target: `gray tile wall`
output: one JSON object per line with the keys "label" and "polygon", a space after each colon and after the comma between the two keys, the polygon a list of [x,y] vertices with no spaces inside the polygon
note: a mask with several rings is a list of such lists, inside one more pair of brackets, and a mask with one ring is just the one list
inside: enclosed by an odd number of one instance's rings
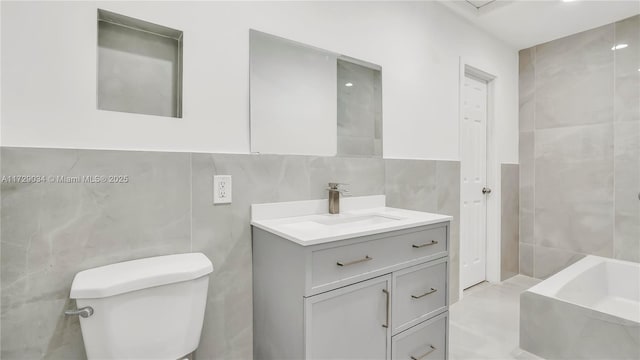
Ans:
{"label": "gray tile wall", "polygon": [[[401,161],[370,158],[204,154],[17,148],[1,148],[2,175],[128,175],[130,180],[125,184],[2,184],[1,213],[1,353],[1,359],[85,359],[78,319],[63,317],[63,310],[75,306],[68,298],[71,282],[75,273],[88,268],[142,257],[193,251],[203,252],[212,260],[215,269],[211,277],[203,334],[197,356],[201,359],[250,359],[252,355],[252,301],[250,204],[254,203],[324,198],[326,183],[330,180],[348,183],[355,196],[387,193],[389,205],[445,213],[456,216],[452,230],[452,299],[457,299],[457,265],[459,194],[459,163],[442,161]],[[213,174],[232,174],[234,183],[233,203],[229,205],[212,205]]]}
{"label": "gray tile wall", "polygon": [[640,262],[640,194],[640,64],[640,15],[615,23],[616,43],[628,43],[630,51],[615,51],[615,58],[614,121],[613,125],[614,137],[614,179],[615,183],[614,196],[614,235],[614,257],[622,259]]}
{"label": "gray tile wall", "polygon": [[1,359],[80,359],[85,357],[77,318],[66,318],[62,311],[75,305],[68,300],[71,282],[76,272],[85,269],[136,258],[191,251],[190,155],[183,153],[165,153],[13,148],[2,148],[2,175],[129,175],[130,181],[126,184],[1,184],[1,258],[0,265],[1,315]]}
{"label": "gray tile wall", "polygon": [[[638,196],[640,185],[640,82],[638,68],[640,61],[640,16],[635,16],[618,22],[526,49],[520,52],[520,247],[520,273],[544,279],[588,254],[640,261],[640,203]],[[627,48],[612,51],[613,45],[627,43]]]}
{"label": "gray tile wall", "polygon": [[519,273],[519,172],[519,166],[516,164],[502,164],[501,167],[501,280],[505,280]]}
{"label": "gray tile wall", "polygon": [[450,281],[449,294],[451,302],[457,301],[459,294],[459,225],[460,203],[460,163],[453,161],[406,160],[384,160],[387,203],[388,206],[450,215],[454,217],[451,225],[450,244]]}

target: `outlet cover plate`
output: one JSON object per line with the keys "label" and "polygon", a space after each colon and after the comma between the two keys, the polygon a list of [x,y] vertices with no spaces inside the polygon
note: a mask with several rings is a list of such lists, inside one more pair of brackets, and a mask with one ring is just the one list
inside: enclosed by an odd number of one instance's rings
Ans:
{"label": "outlet cover plate", "polygon": [[231,175],[215,175],[214,178],[213,192],[214,194],[214,204],[228,204],[232,202],[232,179]]}

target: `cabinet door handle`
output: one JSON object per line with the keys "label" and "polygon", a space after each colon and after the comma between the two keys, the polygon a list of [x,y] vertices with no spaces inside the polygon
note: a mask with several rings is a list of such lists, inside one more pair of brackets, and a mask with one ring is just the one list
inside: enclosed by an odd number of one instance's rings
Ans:
{"label": "cabinet door handle", "polygon": [[353,265],[359,263],[368,261],[373,260],[373,258],[366,255],[365,258],[344,263],[339,261],[337,262],[337,266],[346,266]]}
{"label": "cabinet door handle", "polygon": [[414,244],[411,246],[414,248],[420,248],[424,247],[438,244],[438,241],[434,240],[433,240],[430,242],[418,245]]}
{"label": "cabinet door handle", "polygon": [[431,288],[430,290],[420,295],[411,295],[411,298],[415,299],[419,299],[426,296],[436,292],[438,290],[434,288]]}
{"label": "cabinet door handle", "polygon": [[410,359],[415,360],[420,360],[424,358],[430,354],[437,349],[432,345],[429,345],[430,349],[425,353],[419,356],[410,356]]}
{"label": "cabinet door handle", "polygon": [[382,325],[382,327],[387,328],[389,327],[389,314],[390,296],[389,291],[385,289],[382,289],[382,291],[386,296],[386,319],[385,321],[386,323]]}

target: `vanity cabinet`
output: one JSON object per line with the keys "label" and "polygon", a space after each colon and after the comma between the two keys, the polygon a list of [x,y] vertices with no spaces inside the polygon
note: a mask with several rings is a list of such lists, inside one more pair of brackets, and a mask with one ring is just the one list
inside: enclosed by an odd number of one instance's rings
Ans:
{"label": "vanity cabinet", "polygon": [[258,227],[253,226],[254,359],[412,359],[417,360],[446,359],[448,355],[448,276],[449,220],[438,223],[382,233],[305,246]]}

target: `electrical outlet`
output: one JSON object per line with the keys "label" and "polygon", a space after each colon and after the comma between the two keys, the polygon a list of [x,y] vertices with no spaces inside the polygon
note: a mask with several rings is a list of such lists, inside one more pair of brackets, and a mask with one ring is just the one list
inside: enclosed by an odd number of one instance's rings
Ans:
{"label": "electrical outlet", "polygon": [[214,175],[214,187],[213,191],[214,193],[214,204],[227,204],[232,202],[232,179],[231,175]]}

